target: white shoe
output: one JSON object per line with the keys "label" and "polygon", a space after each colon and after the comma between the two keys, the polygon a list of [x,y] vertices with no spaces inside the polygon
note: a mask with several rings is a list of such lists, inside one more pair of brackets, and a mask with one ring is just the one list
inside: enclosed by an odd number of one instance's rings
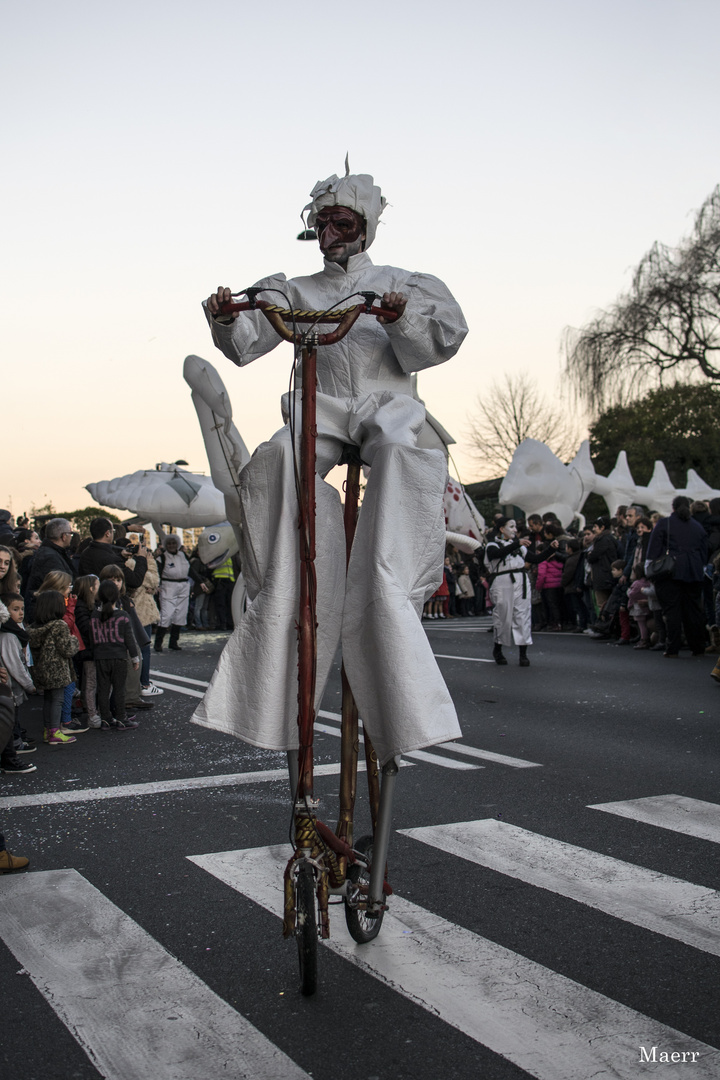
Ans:
{"label": "white shoe", "polygon": [[162,695],[165,691],[151,682],[147,687],[141,689],[141,696],[153,696]]}

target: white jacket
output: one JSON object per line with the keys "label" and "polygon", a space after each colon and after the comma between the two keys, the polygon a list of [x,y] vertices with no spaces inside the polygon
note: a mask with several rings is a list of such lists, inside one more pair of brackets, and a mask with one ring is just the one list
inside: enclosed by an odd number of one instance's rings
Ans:
{"label": "white jacket", "polygon": [[[459,305],[445,285],[433,276],[386,266],[375,266],[366,252],[349,258],[346,271],[338,264],[325,262],[323,269],[314,275],[288,280],[280,273],[257,282],[258,287],[281,289],[294,309],[325,310],[337,307],[348,307],[363,301],[358,296],[349,296],[357,290],[372,290],[381,296],[386,292],[402,292],[409,298],[405,312],[397,323],[381,325],[375,318],[361,315],[350,333],[339,343],[318,349],[318,391],[329,396],[363,400],[369,393],[388,391],[414,396],[411,374],[444,362],[455,355],[467,333],[467,327]],[[230,326],[215,321],[206,309],[214,343],[234,363],[243,366],[274,349],[281,341],[260,311],[243,312]],[[263,292],[259,298],[286,307],[288,302],[277,292]],[[321,332],[332,330],[333,324],[320,324]]]}

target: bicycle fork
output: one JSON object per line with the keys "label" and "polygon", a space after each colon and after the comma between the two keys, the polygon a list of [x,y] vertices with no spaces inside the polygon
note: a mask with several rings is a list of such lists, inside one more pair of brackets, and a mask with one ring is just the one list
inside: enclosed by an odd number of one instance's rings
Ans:
{"label": "bicycle fork", "polygon": [[377,826],[374,838],[367,911],[369,916],[377,915],[382,908],[385,874],[391,829],[392,804],[398,772],[398,759],[394,758],[382,767],[382,781]]}

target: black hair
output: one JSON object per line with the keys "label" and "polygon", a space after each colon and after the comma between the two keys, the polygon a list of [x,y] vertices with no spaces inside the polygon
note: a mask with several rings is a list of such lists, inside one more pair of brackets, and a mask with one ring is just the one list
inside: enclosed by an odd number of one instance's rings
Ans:
{"label": "black hair", "polygon": [[109,519],[100,517],[100,518],[93,519],[90,525],[90,533],[93,540],[97,540],[105,535],[108,531],[113,529],[113,526]]}
{"label": "black hair", "polygon": [[672,509],[681,521],[689,521],[691,516],[689,499],[685,496],[679,495],[674,498],[672,504]]}
{"label": "black hair", "polygon": [[41,626],[63,618],[66,611],[65,599],[59,591],[53,590],[36,593],[35,602],[34,626]]}
{"label": "black hair", "polygon": [[14,602],[22,602],[24,605],[24,599],[20,593],[15,592],[11,592],[3,595],[2,601],[6,607],[10,604]]}
{"label": "black hair", "polygon": [[107,579],[101,582],[98,592],[98,599],[102,605],[100,615],[101,621],[106,621],[112,616],[120,594],[118,588],[112,580]]}
{"label": "black hair", "polygon": [[543,531],[548,533],[557,538],[565,534],[563,528],[558,522],[550,521],[546,521],[543,526]]}

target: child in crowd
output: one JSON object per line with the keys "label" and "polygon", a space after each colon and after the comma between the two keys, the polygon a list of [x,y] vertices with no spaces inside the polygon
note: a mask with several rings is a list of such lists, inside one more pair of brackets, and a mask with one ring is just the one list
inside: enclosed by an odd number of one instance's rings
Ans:
{"label": "child in crowd", "polygon": [[[135,666],[139,668],[139,652],[128,616],[119,605],[120,593],[114,581],[106,580],[101,582],[97,596],[102,607],[93,611],[90,622],[97,679],[97,694],[102,729],[109,731],[133,730],[139,726],[137,722],[127,717],[125,705],[126,698],[127,658],[129,652]],[[114,698],[116,717],[112,716],[110,705],[111,692]]]}
{"label": "child in crowd", "polygon": [[[100,570],[100,584],[107,580],[113,581],[119,592],[119,605],[129,619],[132,632],[140,653],[141,664],[147,659],[147,668],[149,673],[150,649],[151,640],[138,615],[135,604],[128,594],[122,569],[114,565],[109,565]],[[153,704],[145,700],[141,692],[141,673],[139,668],[128,659],[126,687],[126,706],[132,711],[140,709],[144,710],[152,708]]]}
{"label": "child in crowd", "polygon": [[[69,574],[62,571],[50,571],[45,577],[36,592],[35,597],[46,591],[57,591],[63,595],[65,602],[65,613],[63,617],[72,635],[78,639],[78,648],[83,650],[84,644],[76,628],[74,614],[76,599],[73,593],[72,580]],[[61,724],[63,730],[71,734],[78,734],[88,730],[87,725],[83,725],[78,719],[72,720],[72,707],[76,689],[76,673],[74,672],[73,681],[66,689],[63,701]]]}
{"label": "child in crowd", "polygon": [[90,621],[94,609],[100,582],[96,575],[90,574],[76,579],[74,586],[76,601],[74,612],[75,625],[84,646],[75,657],[76,668],[80,663],[80,682],[83,701],[88,718],[88,726],[93,729],[101,728],[101,721],[97,708],[97,687]]}
{"label": "child in crowd", "polygon": [[[4,595],[7,616],[0,626],[0,659],[8,674],[6,684],[11,692],[14,711],[12,736],[1,752],[0,767],[4,773],[22,774],[36,771],[36,767],[21,756],[34,752],[36,748],[33,740],[24,738],[18,715],[19,706],[26,700],[28,695],[36,692],[27,668],[27,656],[29,635],[23,624],[24,612],[24,600],[18,592]],[[6,615],[4,610],[0,618]]]}
{"label": "child in crowd", "polygon": [[33,680],[37,689],[43,691],[44,740],[51,746],[67,745],[76,741],[75,737],[62,729],[61,723],[63,703],[67,687],[74,682],[75,674],[70,660],[78,650],[78,641],[71,633],[65,621],[65,598],[58,590],[38,591],[36,598],[34,627],[30,631],[30,644],[33,660]]}

